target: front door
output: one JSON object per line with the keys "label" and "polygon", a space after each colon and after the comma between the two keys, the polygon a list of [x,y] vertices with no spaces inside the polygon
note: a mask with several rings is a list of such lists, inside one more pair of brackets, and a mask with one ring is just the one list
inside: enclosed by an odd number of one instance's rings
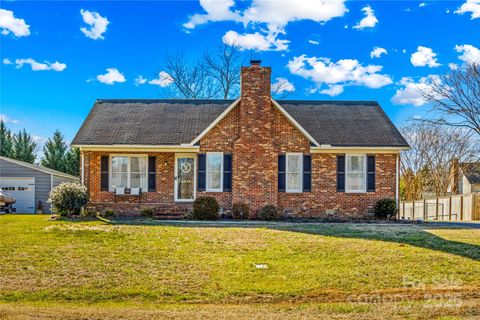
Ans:
{"label": "front door", "polygon": [[174,186],[175,200],[180,202],[184,201],[185,202],[193,201],[195,199],[196,183],[196,167],[195,154],[175,154],[175,182]]}

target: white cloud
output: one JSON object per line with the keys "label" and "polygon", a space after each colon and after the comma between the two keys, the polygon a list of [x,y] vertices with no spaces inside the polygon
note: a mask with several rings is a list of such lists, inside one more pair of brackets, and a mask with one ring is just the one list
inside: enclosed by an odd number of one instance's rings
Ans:
{"label": "white cloud", "polygon": [[273,32],[269,32],[267,35],[263,35],[258,32],[252,33],[248,33],[240,34],[234,31],[229,31],[223,36],[222,41],[226,44],[234,44],[240,47],[241,50],[272,51],[278,51],[287,50],[289,41],[285,40],[277,39],[278,33]]}
{"label": "white cloud", "polygon": [[318,45],[320,43],[318,41],[312,40],[308,40],[309,43],[314,45]]}
{"label": "white cloud", "polygon": [[200,0],[200,5],[206,13],[198,13],[190,16],[188,22],[184,23],[183,27],[189,30],[196,28],[196,26],[210,22],[225,21],[231,21],[242,23],[245,29],[250,28],[254,29],[260,27],[256,32],[250,31],[240,34],[234,31],[227,32],[223,37],[224,42],[231,40],[232,36],[238,37],[238,42],[243,44],[242,48],[247,49],[252,49],[260,51],[269,50],[287,50],[289,41],[276,38],[281,34],[285,34],[285,27],[288,23],[301,20],[309,20],[321,23],[326,22],[336,17],[341,17],[348,11],[344,5],[345,0],[329,0],[331,1],[319,0],[302,1],[294,0],[283,0],[280,4],[276,1],[264,0],[253,0],[251,4],[244,9],[234,9],[236,2],[233,0]]}
{"label": "white cloud", "polygon": [[6,114],[0,114],[0,120],[4,122],[6,124],[19,124],[19,121],[14,119],[9,118]]}
{"label": "white cloud", "polygon": [[369,65],[365,66],[361,65],[359,61],[355,59],[343,59],[333,62],[329,58],[317,57],[308,57],[305,55],[301,55],[290,60],[287,67],[291,73],[312,81],[320,88],[325,84],[329,88],[321,90],[325,92],[339,94],[343,90],[343,86],[365,86],[369,88],[379,88],[392,83],[392,78],[388,75],[379,73],[383,67],[379,65]]}
{"label": "white cloud", "polygon": [[463,45],[456,45],[455,47],[455,51],[463,54],[459,56],[459,59],[467,63],[473,63],[480,64],[480,49],[477,48],[471,45],[465,44]]}
{"label": "white cloud", "polygon": [[424,2],[423,2],[419,4],[419,7],[425,7],[427,4]]}
{"label": "white cloud", "polygon": [[3,64],[8,65],[12,64],[12,61],[10,59],[6,58],[5,57],[2,61]]}
{"label": "white cloud", "polygon": [[451,70],[456,70],[458,69],[458,65],[454,63],[449,63],[448,66]]}
{"label": "white cloud", "polygon": [[95,40],[100,39],[105,39],[101,34],[105,33],[110,22],[106,17],[102,17],[99,13],[81,9],[80,12],[82,16],[84,22],[91,28],[83,27],[79,29],[88,37]]}
{"label": "white cloud", "polygon": [[480,0],[467,0],[466,2],[462,4],[463,5],[454,12],[458,14],[471,13],[471,19],[475,19],[480,18]]}
{"label": "white cloud", "polygon": [[140,75],[136,77],[134,81],[136,86],[142,85],[146,83],[148,80],[141,75]]}
{"label": "white cloud", "polygon": [[403,77],[399,83],[403,87],[398,89],[395,94],[391,99],[394,104],[407,105],[421,106],[427,103],[422,94],[422,92],[429,89],[429,81],[433,81],[437,82],[441,80],[438,75],[430,75],[427,77],[421,77],[417,83],[410,77]]}
{"label": "white cloud", "polygon": [[196,26],[210,22],[221,21],[234,21],[243,23],[244,25],[260,23],[264,23],[272,27],[282,28],[290,22],[301,20],[310,20],[322,23],[330,20],[333,18],[342,16],[348,11],[345,6],[344,0],[333,0],[329,1],[319,0],[302,1],[294,0],[283,0],[280,5],[277,1],[253,0],[250,6],[243,10],[232,10],[236,3],[232,0],[200,0],[200,4],[206,13],[204,14],[195,14],[191,16],[188,22],[183,25],[186,29],[194,29]]}
{"label": "white cloud", "polygon": [[431,68],[440,66],[441,64],[437,62],[437,57],[436,59],[437,54],[433,52],[434,51],[430,48],[422,46],[418,46],[416,52],[411,55],[411,59],[410,60],[412,64],[416,67],[428,66]]}
{"label": "white cloud", "polygon": [[52,63],[48,61],[38,62],[31,58],[26,58],[28,59],[16,59],[15,62],[17,68],[22,68],[24,64],[26,64],[30,65],[32,71],[55,71],[60,72],[66,69],[67,65],[63,63],[56,61]]}
{"label": "white cloud", "polygon": [[277,93],[291,92],[295,91],[295,88],[293,84],[287,79],[282,77],[279,77],[275,79],[277,81],[273,83],[271,87],[271,91]]}
{"label": "white cloud", "polygon": [[170,85],[173,81],[172,77],[166,72],[164,71],[160,71],[158,77],[147,82],[152,85],[156,85],[160,87],[166,87]]}
{"label": "white cloud", "polygon": [[358,24],[353,27],[355,29],[362,30],[360,29],[376,27],[374,26],[379,22],[374,13],[374,10],[368,5],[360,10],[364,11],[365,16]]}
{"label": "white cloud", "polygon": [[406,54],[405,53],[408,51],[406,49],[402,49],[402,53]]}
{"label": "white cloud", "polygon": [[0,27],[2,35],[7,35],[10,33],[17,37],[28,36],[30,35],[29,25],[25,23],[25,19],[15,18],[13,11],[2,9],[0,9]]}
{"label": "white cloud", "polygon": [[332,96],[336,96],[344,92],[344,87],[341,85],[329,85],[328,88],[321,90],[320,93],[328,95],[334,97]]}
{"label": "white cloud", "polygon": [[122,83],[126,81],[124,75],[115,68],[108,68],[106,69],[107,73],[99,75],[96,77],[99,82],[110,85],[113,85],[115,82]]}
{"label": "white cloud", "polygon": [[379,57],[383,54],[387,55],[388,53],[386,49],[379,47],[374,47],[370,54],[370,57],[373,58],[381,58]]}

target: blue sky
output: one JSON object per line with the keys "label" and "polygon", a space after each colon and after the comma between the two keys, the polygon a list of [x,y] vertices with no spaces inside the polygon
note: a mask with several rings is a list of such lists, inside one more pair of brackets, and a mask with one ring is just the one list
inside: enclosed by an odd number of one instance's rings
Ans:
{"label": "blue sky", "polygon": [[[45,1],[4,1],[0,10],[0,72],[0,115],[14,132],[25,127],[40,143],[59,128],[68,140],[72,139],[96,99],[101,98],[169,98],[168,81],[155,81],[164,67],[164,58],[169,52],[184,51],[193,58],[234,38],[243,48],[246,57],[253,56],[272,68],[272,79],[285,78],[292,84],[290,99],[341,100],[378,100],[395,124],[401,125],[411,117],[425,117],[428,107],[419,96],[417,90],[428,77],[434,77],[468,61],[480,61],[480,0],[447,1],[303,1],[206,1],[147,1],[143,2]],[[134,81],[140,76],[148,81],[140,85]]]}

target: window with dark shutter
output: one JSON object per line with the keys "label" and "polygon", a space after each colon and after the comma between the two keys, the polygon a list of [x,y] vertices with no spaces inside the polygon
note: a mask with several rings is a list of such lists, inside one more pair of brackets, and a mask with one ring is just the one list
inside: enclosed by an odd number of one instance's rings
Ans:
{"label": "window with dark shutter", "polygon": [[100,182],[101,187],[101,191],[109,191],[109,157],[107,156],[101,156],[101,184]]}
{"label": "window with dark shutter", "polygon": [[287,191],[286,190],[286,159],[285,155],[279,155],[278,158],[278,191],[283,192]]}
{"label": "window with dark shutter", "polygon": [[337,191],[340,192],[345,192],[345,155],[337,155]]}
{"label": "window with dark shutter", "polygon": [[198,191],[205,191],[206,187],[206,155],[204,154],[199,154],[198,157],[198,170],[197,183],[197,187]]}
{"label": "window with dark shutter", "polygon": [[311,176],[312,178],[311,169],[312,166],[311,161],[311,155],[304,155],[303,158],[303,191],[306,192],[311,192]]}
{"label": "window with dark shutter", "polygon": [[148,191],[151,192],[155,192],[156,190],[156,157],[154,156],[149,156],[148,159]]}
{"label": "window with dark shutter", "polygon": [[368,155],[367,158],[367,192],[375,192],[375,156],[373,155]]}
{"label": "window with dark shutter", "polygon": [[232,186],[232,155],[230,154],[224,154],[223,167],[223,191],[226,192],[231,192]]}

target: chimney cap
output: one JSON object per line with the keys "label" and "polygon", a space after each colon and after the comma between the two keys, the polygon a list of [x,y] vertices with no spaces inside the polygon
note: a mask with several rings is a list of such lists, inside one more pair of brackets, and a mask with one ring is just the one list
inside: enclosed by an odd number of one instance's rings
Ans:
{"label": "chimney cap", "polygon": [[250,60],[250,64],[253,65],[260,65],[262,60]]}

